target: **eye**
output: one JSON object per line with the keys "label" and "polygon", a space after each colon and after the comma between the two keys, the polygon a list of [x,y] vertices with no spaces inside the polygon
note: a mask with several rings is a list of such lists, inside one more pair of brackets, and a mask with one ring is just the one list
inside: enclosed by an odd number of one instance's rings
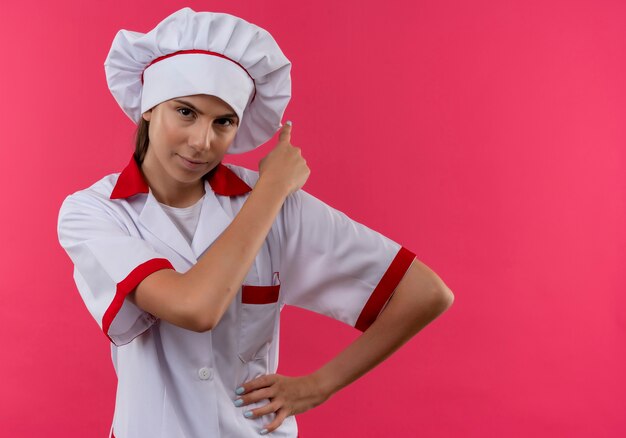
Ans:
{"label": "eye", "polygon": [[183,117],[187,117],[191,115],[195,114],[194,111],[189,108],[183,107],[177,109],[177,113],[178,111]]}
{"label": "eye", "polygon": [[220,118],[222,119],[217,119],[216,122],[221,125],[226,127],[235,126],[236,126],[236,122],[234,119],[228,118]]}

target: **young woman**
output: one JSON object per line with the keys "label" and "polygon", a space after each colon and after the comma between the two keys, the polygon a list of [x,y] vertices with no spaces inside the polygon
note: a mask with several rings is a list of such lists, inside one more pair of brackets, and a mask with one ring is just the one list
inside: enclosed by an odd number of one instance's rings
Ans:
{"label": "young woman", "polygon": [[[193,11],[186,7],[166,18],[147,34],[119,31],[104,65],[110,90],[126,114],[138,125],[136,149],[127,167],[66,198],[59,214],[58,238],[75,265],[74,278],[85,304],[111,342],[112,359],[119,380],[111,435],[120,438],[244,437],[270,433],[278,437],[297,437],[295,415],[318,405],[380,363],[452,304],[453,296],[442,280],[409,250],[353,220],[301,190],[310,172],[299,150],[290,143],[292,124],[280,122],[290,96],[290,65],[271,36],[264,30],[232,15]],[[339,355],[310,375],[295,377],[277,375],[279,316],[284,304],[296,305],[335,318],[364,332]],[[221,163],[225,155],[254,149],[271,138],[280,128],[278,144],[259,164],[259,172]]]}

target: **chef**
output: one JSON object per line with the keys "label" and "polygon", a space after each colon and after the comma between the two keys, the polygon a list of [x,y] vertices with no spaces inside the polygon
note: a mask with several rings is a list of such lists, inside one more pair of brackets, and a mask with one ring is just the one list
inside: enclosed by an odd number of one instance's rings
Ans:
{"label": "chef", "polygon": [[[138,126],[136,148],[126,167],[67,197],[61,206],[58,224],[59,241],[74,264],[74,279],[86,306],[110,342],[118,383],[111,438],[160,438],[243,437],[270,434],[277,437],[298,437],[295,414],[310,410],[375,366],[451,305],[453,295],[437,275],[420,262],[410,250],[344,215],[301,189],[310,172],[299,149],[290,144],[292,123],[280,123],[291,95],[290,63],[268,31],[226,13],[197,12],[185,7],[166,18],[148,33],[119,30],[104,64],[109,89],[122,109]],[[364,332],[352,345],[314,373],[299,377],[277,376],[280,311],[288,303],[344,322]],[[268,141],[279,130],[278,144],[260,163],[258,172],[221,162],[225,155],[247,152]]]}

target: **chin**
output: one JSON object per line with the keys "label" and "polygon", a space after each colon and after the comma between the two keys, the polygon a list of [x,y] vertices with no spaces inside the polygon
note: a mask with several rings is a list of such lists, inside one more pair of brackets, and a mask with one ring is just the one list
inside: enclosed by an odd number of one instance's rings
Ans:
{"label": "chin", "polygon": [[199,181],[203,180],[203,179],[207,172],[197,172],[199,173],[189,174],[179,174],[176,178],[180,183],[187,184],[193,184],[198,182]]}

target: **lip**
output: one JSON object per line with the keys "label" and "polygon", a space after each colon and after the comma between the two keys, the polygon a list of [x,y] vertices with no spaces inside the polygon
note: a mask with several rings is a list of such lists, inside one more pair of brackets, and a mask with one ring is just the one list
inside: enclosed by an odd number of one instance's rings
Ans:
{"label": "lip", "polygon": [[197,170],[203,168],[209,163],[205,162],[197,161],[186,158],[180,155],[176,154],[179,158],[181,163],[188,169],[193,170]]}

